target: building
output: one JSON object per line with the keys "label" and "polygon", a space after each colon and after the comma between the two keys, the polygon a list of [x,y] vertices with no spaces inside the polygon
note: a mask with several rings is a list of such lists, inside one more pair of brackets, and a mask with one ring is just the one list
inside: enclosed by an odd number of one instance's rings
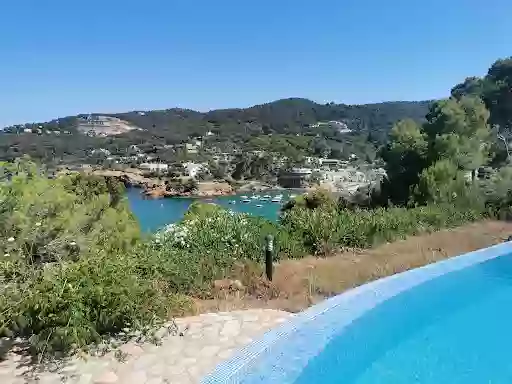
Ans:
{"label": "building", "polygon": [[190,162],[186,162],[188,163],[184,163],[183,166],[189,176],[193,178],[196,178],[197,174],[203,170],[204,166],[205,165],[201,164]]}
{"label": "building", "polygon": [[168,170],[168,166],[167,164],[159,163],[141,163],[139,167],[140,169],[147,170],[153,172],[161,172],[166,171]]}
{"label": "building", "polygon": [[280,185],[286,188],[301,188],[305,187],[313,171],[308,168],[293,168],[289,171],[280,173],[278,177],[278,181]]}
{"label": "building", "polygon": [[94,149],[91,151],[91,155],[99,154],[103,154],[108,157],[109,155],[110,157],[111,153],[109,150],[102,148],[98,148],[100,149]]}
{"label": "building", "polygon": [[340,167],[341,163],[341,161],[337,159],[327,159],[323,158],[325,159],[320,159],[320,164],[322,168],[327,169],[336,169]]}
{"label": "building", "polygon": [[323,172],[322,177],[323,181],[328,181],[337,184],[346,182],[355,183],[362,183],[367,182],[366,175],[362,172],[355,169],[345,169],[337,171],[327,171]]}
{"label": "building", "polygon": [[198,146],[194,144],[188,143],[185,146],[186,152],[189,154],[197,154],[198,152]]}

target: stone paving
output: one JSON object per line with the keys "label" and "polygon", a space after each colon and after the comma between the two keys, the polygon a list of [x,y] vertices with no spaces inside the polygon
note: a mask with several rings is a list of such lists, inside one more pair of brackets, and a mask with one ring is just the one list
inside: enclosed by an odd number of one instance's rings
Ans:
{"label": "stone paving", "polygon": [[65,362],[61,361],[46,366],[43,370],[35,368],[28,358],[15,349],[8,353],[7,358],[0,362],[0,384],[32,383],[43,384],[70,383],[77,384],[164,384],[186,384],[197,383],[220,362],[228,358],[238,349],[260,336],[266,331],[288,320],[292,314],[286,312],[266,309],[253,309],[250,310],[204,314],[198,316],[176,319],[175,324],[169,323],[157,332],[157,337],[153,343],[146,342],[141,344],[133,342],[126,343],[114,351],[110,351],[101,357],[91,356],[80,358],[75,357]]}

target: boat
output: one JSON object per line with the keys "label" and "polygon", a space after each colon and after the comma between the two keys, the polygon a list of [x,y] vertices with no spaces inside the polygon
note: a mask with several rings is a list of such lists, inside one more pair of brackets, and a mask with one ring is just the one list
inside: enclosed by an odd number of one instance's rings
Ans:
{"label": "boat", "polygon": [[251,199],[260,199],[260,196],[258,195],[253,195],[252,194]]}
{"label": "boat", "polygon": [[256,206],[257,208],[261,208],[263,206],[261,204],[257,204]]}
{"label": "boat", "polygon": [[269,195],[265,195],[260,199],[263,200],[267,200],[271,199],[271,196]]}
{"label": "boat", "polygon": [[228,204],[236,204],[236,201],[232,200],[228,202],[230,203]]}
{"label": "boat", "polygon": [[275,202],[280,202],[282,201],[282,197],[278,196],[276,196],[270,201]]}
{"label": "boat", "polygon": [[250,198],[249,197],[245,195],[244,195],[240,197],[242,200],[246,200]]}
{"label": "boat", "polygon": [[252,201],[250,199],[246,198],[247,199],[242,199],[241,202],[244,203],[249,203]]}

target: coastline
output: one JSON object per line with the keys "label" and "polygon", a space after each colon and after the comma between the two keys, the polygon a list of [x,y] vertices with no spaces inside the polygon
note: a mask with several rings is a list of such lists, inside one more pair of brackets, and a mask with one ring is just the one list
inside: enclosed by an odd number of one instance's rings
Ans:
{"label": "coastline", "polygon": [[225,196],[234,196],[240,193],[262,192],[272,190],[289,190],[280,186],[271,184],[256,180],[245,181],[243,185],[236,187],[225,181],[203,181],[197,182],[197,190],[185,192],[171,188],[163,179],[145,177],[140,170],[134,169],[128,169],[124,171],[110,170],[95,170],[87,172],[94,175],[106,177],[114,177],[121,181],[126,187],[133,188],[140,188],[142,194],[151,199],[172,198],[182,197],[189,198],[209,198]]}

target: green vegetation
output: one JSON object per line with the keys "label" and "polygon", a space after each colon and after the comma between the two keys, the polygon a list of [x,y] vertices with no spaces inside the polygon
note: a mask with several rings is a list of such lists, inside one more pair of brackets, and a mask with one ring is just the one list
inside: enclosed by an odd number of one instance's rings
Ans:
{"label": "green vegetation", "polygon": [[[84,348],[105,338],[133,331],[147,332],[168,316],[191,311],[192,298],[212,298],[212,282],[225,278],[240,279],[243,286],[250,287],[253,280],[261,281],[264,237],[272,234],[276,240],[276,260],[301,257],[310,253],[326,256],[344,247],[365,248],[411,235],[451,227],[488,217],[512,218],[512,168],[506,165],[494,171],[502,133],[512,116],[508,114],[510,86],[507,82],[508,61],[497,61],[484,80],[473,79],[454,89],[452,97],[432,104],[424,120],[409,119],[397,122],[389,133],[389,141],[381,151],[388,175],[381,189],[359,191],[352,202],[321,190],[313,191],[286,204],[279,223],[271,223],[261,218],[232,213],[213,205],[193,204],[183,220],[148,238],[141,236],[137,224],[128,210],[121,186],[112,179],[70,174],[52,177],[25,159],[1,164],[0,169],[0,293],[0,335],[26,337],[40,354]],[[240,124],[246,128],[247,142],[254,149],[289,151],[294,147],[298,153],[328,150],[322,141],[315,137],[290,136],[297,126],[320,118],[327,120],[337,117],[326,113],[342,107],[330,104],[322,106],[303,100],[286,100],[245,110],[215,111],[205,115],[190,111],[179,111],[194,122],[201,121],[211,130],[223,119],[239,129]],[[269,157],[256,155],[237,158],[235,180],[274,173]],[[261,128],[277,134],[263,139],[250,136]],[[174,116],[172,112],[154,112],[152,119]],[[185,182],[179,187],[194,190],[194,182]],[[467,94],[482,91],[481,97]],[[299,106],[307,114],[296,113]],[[282,114],[275,115],[277,106]]]}
{"label": "green vegetation", "polygon": [[154,322],[157,316],[164,317],[169,308],[178,308],[187,303],[178,295],[170,295],[168,286],[156,276],[143,275],[141,262],[132,251],[140,242],[139,230],[124,200],[122,187],[111,180],[83,176],[76,174],[59,176],[55,179],[49,179],[30,163],[18,162],[12,165],[2,164],[4,179],[0,185],[0,210],[2,218],[0,224],[1,246],[0,275],[0,333],[5,336],[26,336],[37,351],[46,352],[86,346],[106,335],[119,332],[125,327],[141,328]]}
{"label": "green vegetation", "polygon": [[[319,104],[309,100],[295,98],[280,100],[244,109],[215,110],[205,113],[175,108],[161,111],[131,112],[112,115],[140,127],[143,131],[133,130],[120,135],[108,137],[88,137],[78,132],[76,128],[79,119],[86,116],[71,116],[44,123],[36,123],[6,128],[0,135],[0,160],[12,160],[26,154],[45,163],[58,164],[105,163],[106,155],[91,156],[91,151],[96,148],[104,148],[114,156],[129,156],[134,154],[131,146],[136,144],[143,153],[166,162],[172,162],[191,159],[208,162],[209,156],[203,149],[197,154],[188,154],[183,148],[171,148],[167,146],[181,144],[194,137],[204,137],[204,148],[218,148],[224,152],[231,152],[235,147],[246,152],[253,149],[263,149],[277,152],[294,160],[311,153],[322,154],[322,149],[332,150],[334,157],[347,158],[352,152],[364,159],[368,152],[372,157],[378,144],[384,141],[389,130],[396,121],[408,117],[420,122],[424,117],[430,102],[395,102],[365,105]],[[314,126],[318,121],[341,120],[353,133],[340,133],[336,128],[329,125]],[[23,133],[24,128],[41,133]],[[212,135],[206,136],[209,131]]]}

